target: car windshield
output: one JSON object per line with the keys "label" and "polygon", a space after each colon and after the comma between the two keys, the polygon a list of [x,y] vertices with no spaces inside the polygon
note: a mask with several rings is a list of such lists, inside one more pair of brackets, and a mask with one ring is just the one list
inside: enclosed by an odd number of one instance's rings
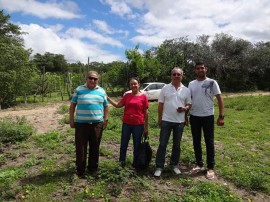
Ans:
{"label": "car windshield", "polygon": [[140,86],[140,90],[142,90],[150,84],[144,83]]}

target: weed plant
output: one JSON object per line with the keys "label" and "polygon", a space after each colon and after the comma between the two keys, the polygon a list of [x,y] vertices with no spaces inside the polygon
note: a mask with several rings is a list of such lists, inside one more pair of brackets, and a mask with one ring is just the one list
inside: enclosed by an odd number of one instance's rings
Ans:
{"label": "weed plant", "polygon": [[22,117],[16,116],[18,117],[7,117],[0,119],[0,143],[14,143],[18,141],[22,141],[27,139],[30,135],[32,135],[34,131],[33,127],[28,124],[26,119],[23,115]]}

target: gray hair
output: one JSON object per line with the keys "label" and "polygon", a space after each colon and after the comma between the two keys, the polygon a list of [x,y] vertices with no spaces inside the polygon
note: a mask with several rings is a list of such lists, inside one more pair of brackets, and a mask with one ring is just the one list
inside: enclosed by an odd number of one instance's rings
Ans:
{"label": "gray hair", "polygon": [[172,74],[174,70],[179,70],[182,75],[184,74],[183,70],[179,67],[174,67],[171,71]]}

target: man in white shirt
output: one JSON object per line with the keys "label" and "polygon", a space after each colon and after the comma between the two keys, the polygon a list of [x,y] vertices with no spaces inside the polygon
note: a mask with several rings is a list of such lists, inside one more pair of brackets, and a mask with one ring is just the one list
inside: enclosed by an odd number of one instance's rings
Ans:
{"label": "man in white shirt", "polygon": [[170,164],[174,173],[177,175],[182,174],[178,167],[180,156],[180,150],[181,152],[180,143],[185,123],[185,112],[191,108],[191,98],[189,89],[181,83],[183,76],[183,70],[176,66],[171,72],[171,83],[163,87],[159,96],[158,102],[158,123],[160,128],[160,132],[159,145],[156,156],[156,170],[154,174],[155,177],[160,177],[162,172],[164,168],[165,161],[166,149],[170,136],[171,132],[173,132],[173,143],[171,156],[170,160]]}
{"label": "man in white shirt", "polygon": [[217,126],[224,126],[224,104],[220,89],[218,83],[214,80],[206,77],[207,68],[201,61],[195,65],[196,70],[197,79],[190,82],[188,87],[191,93],[192,101],[192,107],[190,111],[190,121],[193,140],[193,145],[195,154],[196,162],[196,166],[191,170],[191,174],[195,174],[202,170],[203,166],[201,141],[202,131],[203,130],[206,147],[207,159],[207,170],[206,179],[214,179],[215,177],[214,167],[215,163],[214,140],[214,95],[218,102],[219,112],[219,116],[217,120]]}

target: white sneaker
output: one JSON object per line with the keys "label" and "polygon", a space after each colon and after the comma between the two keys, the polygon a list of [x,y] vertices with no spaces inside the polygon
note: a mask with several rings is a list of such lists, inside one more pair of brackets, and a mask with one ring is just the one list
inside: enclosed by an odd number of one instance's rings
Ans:
{"label": "white sneaker", "polygon": [[157,168],[154,174],[155,177],[160,177],[162,172],[162,169],[161,168]]}
{"label": "white sneaker", "polygon": [[180,175],[181,173],[180,169],[176,166],[173,166],[173,171],[176,175]]}

